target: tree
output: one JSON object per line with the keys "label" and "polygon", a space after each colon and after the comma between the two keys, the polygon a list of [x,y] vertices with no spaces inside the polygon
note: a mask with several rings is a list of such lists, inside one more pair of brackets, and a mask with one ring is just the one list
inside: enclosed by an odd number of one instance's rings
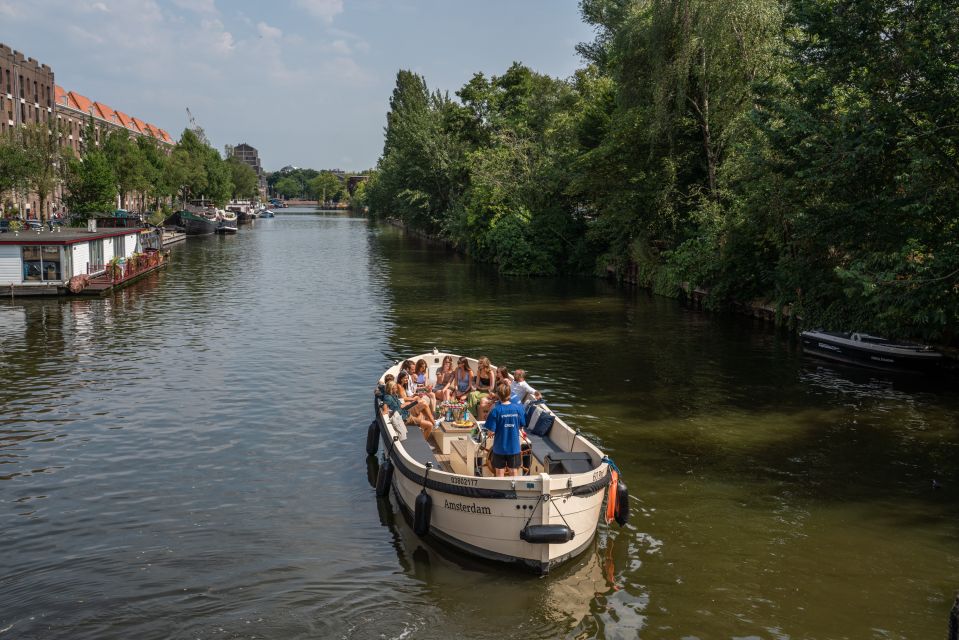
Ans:
{"label": "tree", "polygon": [[864,329],[889,335],[953,341],[959,329],[959,212],[956,195],[959,191],[959,89],[955,81],[959,61],[959,6],[937,0],[876,0],[841,5],[823,0],[797,0],[789,17],[788,81],[767,85],[757,105],[756,120],[761,124],[767,149],[754,156],[754,174],[745,171],[741,189],[757,214],[777,223],[777,283],[787,301],[798,305],[807,322],[827,327]]}
{"label": "tree", "polygon": [[274,191],[285,198],[297,197],[303,194],[303,187],[298,181],[290,177],[283,177],[274,184]]}
{"label": "tree", "polygon": [[139,153],[143,160],[142,166],[144,181],[146,186],[144,195],[152,199],[153,210],[160,210],[160,199],[176,195],[176,190],[170,181],[170,175],[168,170],[169,158],[160,148],[158,143],[155,139],[145,136],[139,136],[136,141]]}
{"label": "tree", "polygon": [[28,162],[22,144],[11,134],[0,138],[0,197],[9,192],[20,192],[25,190],[28,182]]}
{"label": "tree", "polygon": [[183,201],[203,195],[209,186],[206,169],[205,160],[207,147],[192,129],[185,129],[172,152],[167,165],[167,177],[175,192],[180,195]]}
{"label": "tree", "polygon": [[233,186],[230,169],[217,151],[207,144],[203,136],[193,129],[185,129],[166,164],[166,179],[184,201],[194,198],[205,198],[221,206],[228,201],[233,191]]}
{"label": "tree", "polygon": [[231,179],[233,186],[232,195],[234,199],[251,199],[255,198],[258,192],[258,178],[255,171],[247,164],[234,156],[230,156],[226,161],[231,175]]}
{"label": "tree", "polygon": [[38,196],[40,208],[38,215],[39,220],[48,220],[47,206],[49,198],[59,182],[61,175],[61,151],[58,126],[54,120],[51,124],[44,122],[31,124],[23,128],[21,136],[28,185]]}
{"label": "tree", "polygon": [[100,213],[113,210],[117,193],[115,177],[104,154],[99,151],[89,151],[80,159],[70,159],[66,175],[67,192],[64,199],[71,213],[83,214]]}
{"label": "tree", "polygon": [[112,172],[117,181],[117,190],[121,199],[121,208],[129,208],[128,196],[132,193],[145,191],[149,185],[146,176],[147,170],[144,157],[139,146],[131,138],[129,133],[122,129],[114,129],[105,135],[102,147],[103,153],[109,164]]}
{"label": "tree", "polygon": [[230,169],[217,150],[207,146],[205,151],[204,166],[207,176],[208,191],[205,195],[218,206],[223,206],[229,201],[234,189]]}
{"label": "tree", "polygon": [[345,187],[342,179],[331,172],[321,172],[309,182],[309,191],[313,197],[322,203],[331,202],[339,202],[345,193]]}

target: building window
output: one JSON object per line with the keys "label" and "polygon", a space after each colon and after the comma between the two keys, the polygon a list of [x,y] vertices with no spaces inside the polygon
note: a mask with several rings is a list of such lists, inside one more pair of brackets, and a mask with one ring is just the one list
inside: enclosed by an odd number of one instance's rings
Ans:
{"label": "building window", "polygon": [[103,243],[102,239],[89,241],[89,259],[88,272],[95,272],[102,271],[105,267],[104,260]]}
{"label": "building window", "polygon": [[125,236],[119,236],[112,239],[113,245],[113,251],[114,257],[125,257]]}
{"label": "building window", "polygon": [[23,265],[23,281],[62,281],[60,247],[56,245],[35,245],[22,247]]}

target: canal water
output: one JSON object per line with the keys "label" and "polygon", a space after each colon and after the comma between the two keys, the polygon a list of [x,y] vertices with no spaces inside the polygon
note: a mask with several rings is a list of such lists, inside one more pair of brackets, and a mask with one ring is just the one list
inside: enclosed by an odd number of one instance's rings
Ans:
{"label": "canal water", "polygon": [[[943,638],[959,572],[959,395],[954,382],[886,378],[828,366],[802,357],[791,342],[748,320],[705,315],[664,300],[595,280],[502,279],[491,268],[346,215],[290,210],[231,236],[193,239],[173,249],[170,267],[106,299],[4,300],[0,307],[0,638],[770,638]],[[543,579],[451,555],[416,537],[393,502],[376,502],[364,448],[373,381],[394,359],[435,346],[530,370],[530,380],[565,418],[611,453],[629,483],[634,517],[626,528],[601,526],[597,541],[584,555]]]}

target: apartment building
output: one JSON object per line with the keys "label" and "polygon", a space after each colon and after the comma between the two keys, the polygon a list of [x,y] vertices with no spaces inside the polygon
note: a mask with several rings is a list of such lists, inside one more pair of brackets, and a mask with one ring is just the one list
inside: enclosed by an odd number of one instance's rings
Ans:
{"label": "apartment building", "polygon": [[241,143],[234,146],[227,146],[226,151],[227,157],[234,156],[255,170],[258,180],[258,188],[261,198],[265,200],[266,194],[266,179],[264,170],[262,168],[257,149],[246,143]]}
{"label": "apartment building", "polygon": [[[7,135],[22,126],[35,123],[52,121],[54,110],[54,73],[50,67],[24,55],[0,42],[0,135]],[[39,210],[39,199],[34,193],[20,201],[25,210],[35,212]]]}
{"label": "apartment building", "polygon": [[[0,42],[0,135],[7,135],[23,126],[44,122],[52,124],[56,122],[62,146],[71,148],[75,154],[80,155],[89,124],[93,124],[94,145],[98,145],[109,130],[121,129],[133,136],[148,136],[169,153],[175,142],[165,130],[73,91],[69,91],[56,84],[53,70],[48,66],[28,57]],[[48,215],[55,203],[47,202],[47,211],[39,213],[39,198],[34,194],[18,194],[15,206],[25,217],[38,217]],[[4,194],[0,206],[12,199],[12,194]],[[51,200],[60,200],[59,189]]]}

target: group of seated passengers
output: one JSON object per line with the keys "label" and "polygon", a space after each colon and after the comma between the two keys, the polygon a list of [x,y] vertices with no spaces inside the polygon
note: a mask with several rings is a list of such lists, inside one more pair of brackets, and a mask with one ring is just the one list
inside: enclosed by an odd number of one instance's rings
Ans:
{"label": "group of seated passengers", "polygon": [[424,437],[428,438],[435,422],[432,406],[426,396],[417,396],[408,392],[409,373],[402,370],[396,378],[391,373],[385,376],[382,388],[383,411],[385,415],[398,411],[406,424],[418,426],[422,430]]}
{"label": "group of seated passengers", "polygon": [[511,379],[506,366],[494,371],[487,356],[481,357],[477,362],[477,373],[472,372],[467,358],[461,356],[454,370],[452,356],[446,354],[434,380],[430,378],[426,360],[405,360],[395,380],[391,373],[384,378],[384,402],[389,411],[401,410],[401,415],[407,424],[419,426],[427,439],[434,425],[437,405],[445,401],[462,401],[478,421],[485,421],[491,410],[498,401],[496,391],[498,384],[506,382],[510,388],[510,402],[521,406],[542,396],[526,380],[526,372],[521,369],[516,370]]}

